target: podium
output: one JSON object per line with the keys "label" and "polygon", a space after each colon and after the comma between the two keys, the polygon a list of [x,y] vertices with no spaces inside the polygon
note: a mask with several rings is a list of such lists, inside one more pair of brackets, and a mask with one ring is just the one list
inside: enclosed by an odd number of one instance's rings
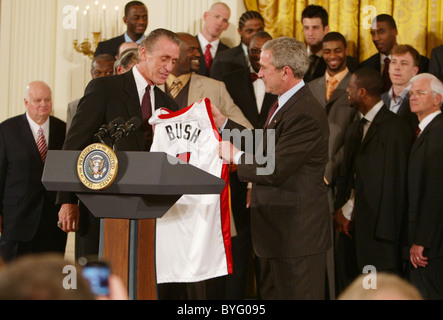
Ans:
{"label": "podium", "polygon": [[77,162],[81,151],[48,150],[42,181],[47,190],[73,192],[96,218],[101,218],[100,246],[100,257],[109,262],[113,273],[121,277],[129,291],[129,297],[134,300],[157,300],[157,290],[155,270],[155,219],[163,216],[180,198],[184,194],[220,194],[225,186],[225,181],[163,152],[133,152],[117,151],[118,169],[114,182],[107,189],[98,191],[92,190],[83,185],[77,173]]}

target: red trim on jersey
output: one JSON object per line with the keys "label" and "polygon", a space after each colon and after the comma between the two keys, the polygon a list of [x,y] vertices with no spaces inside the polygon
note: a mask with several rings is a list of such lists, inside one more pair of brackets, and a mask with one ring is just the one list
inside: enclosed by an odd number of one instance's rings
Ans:
{"label": "red trim on jersey", "polygon": [[220,196],[220,208],[221,220],[222,232],[224,243],[225,251],[227,262],[228,274],[233,274],[233,265],[232,250],[230,220],[231,207],[230,202],[231,195],[230,194],[230,182],[229,178],[230,176],[229,169],[229,165],[223,163],[221,177],[226,183],[224,188]]}

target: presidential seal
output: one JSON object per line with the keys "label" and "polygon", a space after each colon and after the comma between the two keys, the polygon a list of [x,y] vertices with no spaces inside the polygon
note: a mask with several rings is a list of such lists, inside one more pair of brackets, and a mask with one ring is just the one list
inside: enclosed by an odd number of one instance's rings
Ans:
{"label": "presidential seal", "polygon": [[111,148],[104,144],[97,143],[95,144],[91,144],[82,151],[78,159],[77,166],[77,170],[80,181],[88,188],[94,190],[103,190],[109,187],[114,182],[118,168],[118,160],[116,155]]}

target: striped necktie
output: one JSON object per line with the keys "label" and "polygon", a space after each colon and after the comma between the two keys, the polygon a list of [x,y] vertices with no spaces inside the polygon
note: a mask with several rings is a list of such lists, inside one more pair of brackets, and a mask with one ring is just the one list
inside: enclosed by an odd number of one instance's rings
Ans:
{"label": "striped necktie", "polygon": [[45,137],[42,128],[40,128],[38,132],[37,146],[41,156],[43,163],[45,163],[47,152],[48,149]]}

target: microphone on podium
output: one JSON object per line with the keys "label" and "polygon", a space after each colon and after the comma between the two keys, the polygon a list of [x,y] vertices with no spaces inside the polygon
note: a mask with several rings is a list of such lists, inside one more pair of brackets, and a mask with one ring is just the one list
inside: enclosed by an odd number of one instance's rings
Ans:
{"label": "microphone on podium", "polygon": [[125,123],[118,126],[116,130],[111,136],[114,142],[114,144],[119,140],[124,137],[128,136],[131,133],[139,128],[141,124],[141,120],[137,117],[133,117]]}
{"label": "microphone on podium", "polygon": [[118,117],[110,122],[110,123],[106,125],[102,125],[99,130],[94,136],[95,138],[99,139],[101,143],[106,144],[103,139],[107,136],[107,137],[111,137],[115,132],[117,130],[118,126],[124,124],[124,120],[122,117]]}

